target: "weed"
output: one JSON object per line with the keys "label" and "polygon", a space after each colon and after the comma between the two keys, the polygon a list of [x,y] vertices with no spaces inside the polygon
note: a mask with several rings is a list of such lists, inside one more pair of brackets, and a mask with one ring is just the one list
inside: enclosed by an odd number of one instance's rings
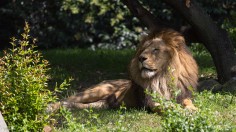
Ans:
{"label": "weed", "polygon": [[62,123],[64,127],[63,128],[67,130],[60,130],[63,131],[69,131],[73,132],[71,131],[75,132],[84,131],[86,130],[85,125],[78,122],[77,121],[78,119],[73,116],[71,112],[67,109],[63,107],[61,109],[60,107],[60,112],[64,119],[63,123]]}
{"label": "weed", "polygon": [[[180,104],[177,104],[175,100],[168,100],[164,99],[164,98],[152,93],[151,96],[152,96],[154,101],[159,103],[161,105],[157,108],[161,110],[162,117],[162,121],[161,123],[163,131],[173,132],[171,131],[186,132],[192,131],[190,132],[209,131],[228,131],[232,130],[232,129],[231,125],[226,123],[220,117],[219,119],[220,113],[209,108],[207,108],[199,104],[198,105],[198,110],[193,112],[183,108]],[[195,96],[199,96],[203,97],[201,95],[197,95]]]}

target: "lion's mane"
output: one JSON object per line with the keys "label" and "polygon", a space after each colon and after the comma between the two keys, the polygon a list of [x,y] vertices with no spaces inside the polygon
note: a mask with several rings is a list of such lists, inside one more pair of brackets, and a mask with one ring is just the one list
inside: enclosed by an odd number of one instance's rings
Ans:
{"label": "lion's mane", "polygon": [[[137,49],[137,51],[134,57],[131,61],[129,68],[130,76],[131,76],[131,80],[143,89],[142,92],[146,89],[151,92],[155,92],[163,96],[167,99],[173,98],[173,93],[174,87],[181,90],[181,92],[177,98],[177,102],[181,103],[185,98],[191,98],[191,94],[193,89],[194,91],[197,86],[198,76],[198,67],[193,57],[185,44],[185,40],[183,36],[179,33],[173,30],[169,29],[165,29],[161,31],[153,31],[143,38]],[[160,72],[156,73],[153,78],[142,78],[141,73],[139,66],[139,57],[141,53],[145,50],[144,44],[145,42],[154,40],[155,39],[160,39],[169,49],[168,54],[170,54],[170,58],[163,61],[167,62]],[[154,105],[152,100],[150,96],[146,95],[145,94],[144,105],[150,107]]]}

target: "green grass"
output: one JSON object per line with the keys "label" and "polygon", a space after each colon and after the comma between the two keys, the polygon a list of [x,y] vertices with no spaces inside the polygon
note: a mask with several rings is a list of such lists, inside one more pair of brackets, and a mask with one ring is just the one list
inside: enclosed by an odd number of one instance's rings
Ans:
{"label": "green grass", "polygon": [[209,78],[216,78],[216,69],[214,65],[213,61],[210,54],[207,51],[205,47],[204,48],[202,44],[200,44],[196,43],[198,44],[193,44],[193,46],[191,46],[191,50],[193,55],[199,66],[199,74],[200,80],[203,80]]}
{"label": "green grass", "polygon": [[[70,89],[68,90],[75,91],[80,90],[83,88],[107,79],[111,79],[128,78],[127,70],[129,62],[135,52],[132,50],[115,51],[111,50],[102,50],[94,51],[78,49],[55,49],[51,50],[43,51],[43,56],[51,63],[51,72],[50,70],[51,78],[50,85],[53,86],[57,82],[62,82],[66,78],[72,77],[74,80]],[[148,113],[144,110],[129,110],[120,109],[116,110],[94,110],[92,113],[84,110],[73,110],[71,118],[75,118],[73,120],[68,117],[71,122],[66,126],[66,119],[64,119],[58,124],[57,131],[121,131],[162,131],[161,122],[161,116],[152,113]],[[218,126],[222,127],[230,125],[235,128],[236,124],[236,97],[229,94],[225,94],[221,93],[213,94],[209,92],[197,94],[195,100],[195,104],[201,109],[210,109],[215,115],[220,122]],[[211,58],[209,54],[205,52],[197,52],[197,49],[192,49],[195,57],[199,65],[200,77],[203,79],[216,77],[215,69]]]}
{"label": "green grass", "polygon": [[[50,73],[52,77],[52,83],[58,82],[62,82],[66,78],[71,77],[75,80],[72,85],[76,89],[89,86],[92,84],[95,84],[103,80],[125,78],[129,78],[127,72],[129,63],[134,54],[134,50],[121,50],[117,51],[111,50],[99,50],[95,51],[80,49],[55,49],[51,50],[43,51],[43,56],[50,62],[51,66],[51,71]],[[193,48],[193,53],[196,60],[199,66],[199,74],[201,79],[210,78],[216,78],[215,66],[213,68],[213,63],[210,54],[206,53],[205,50],[201,52],[198,52],[199,49]]]}
{"label": "green grass", "polygon": [[[133,109],[131,110],[119,109],[117,110],[73,110],[72,113],[73,117],[76,117],[74,121],[76,123],[69,123],[68,125],[68,121],[65,121],[64,126],[60,127],[56,130],[59,131],[109,131],[135,131],[133,132],[142,131],[147,131],[145,130],[154,131],[161,131],[160,122],[161,117],[156,114],[150,114],[143,110],[137,110]],[[72,129],[72,128],[76,128],[77,129]],[[82,128],[80,127],[83,126]]]}
{"label": "green grass", "polygon": [[134,51],[128,50],[119,51],[105,50],[101,50],[93,51],[89,50],[73,49],[69,49],[61,50],[56,49],[52,50],[44,51],[43,54],[46,59],[50,61],[51,66],[52,70],[51,69],[52,82],[62,82],[66,78],[71,77],[75,80],[72,85],[76,89],[89,86],[92,84],[97,83],[103,80],[109,79],[128,78],[127,71],[129,62],[131,58]]}
{"label": "green grass", "polygon": [[[88,131],[115,131],[113,132],[122,131],[136,132],[151,131],[149,132],[155,131],[160,132],[164,131],[162,128],[162,124],[165,117],[159,115],[155,113],[148,113],[144,110],[134,110],[136,109],[127,110],[123,107],[116,110],[94,110],[90,109],[86,110],[77,110],[75,109],[71,111],[66,111],[70,113],[67,113],[62,116],[68,116],[67,119],[60,118],[61,123],[56,129],[56,131],[65,132],[71,131],[75,132]],[[206,91],[196,95],[195,104],[198,108],[200,112],[195,115],[198,118],[191,118],[195,121],[189,121],[187,122],[200,125],[207,119],[210,128],[215,128],[221,131],[225,131],[228,129],[231,131],[235,132],[236,128],[236,116],[235,112],[236,108],[236,100],[232,95],[228,94],[219,94],[221,93],[214,94]],[[168,117],[168,121],[170,122],[181,121],[183,125],[186,121],[185,118],[179,118],[175,115],[178,111],[172,113],[174,117]],[[192,116],[195,114],[185,115],[188,116]],[[198,120],[202,118],[205,120]],[[206,131],[208,129],[203,129]]]}

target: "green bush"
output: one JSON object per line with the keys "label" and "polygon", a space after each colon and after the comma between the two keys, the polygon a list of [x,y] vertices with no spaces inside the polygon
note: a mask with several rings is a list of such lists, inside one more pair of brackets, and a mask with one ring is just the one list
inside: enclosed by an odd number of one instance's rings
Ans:
{"label": "green bush", "polygon": [[[161,115],[162,113],[162,122],[161,120],[162,129],[167,132],[197,132],[220,131],[228,131],[233,129],[229,124],[225,125],[223,121],[218,118],[219,114],[217,111],[211,109],[206,107],[209,104],[205,104],[202,102],[204,102],[203,98],[206,98],[210,96],[215,96],[212,94],[198,94],[194,95],[198,98],[197,110],[191,110],[183,108],[182,105],[177,103],[176,99],[181,92],[179,88],[174,84],[175,80],[175,79],[171,74],[173,73],[170,73],[171,79],[168,83],[168,85],[171,89],[171,91],[173,94],[173,98],[169,100],[165,99],[165,97],[159,95],[158,93],[146,90],[145,92],[147,96],[151,96],[154,102],[158,103],[159,105],[152,110],[159,111]],[[187,88],[194,93],[192,94],[195,94],[192,87]],[[168,71],[170,72],[171,70],[169,67]]]}
{"label": "green bush", "polygon": [[[167,132],[203,132],[228,131],[232,131],[233,128],[229,124],[225,124],[219,117],[219,113],[216,111],[209,108],[205,108],[206,104],[202,105],[200,104],[203,102],[199,102],[198,106],[198,110],[194,111],[191,111],[187,109],[185,109],[179,104],[174,100],[167,100],[163,97],[158,96],[160,95],[148,93],[152,96],[154,101],[159,103],[161,105],[156,108],[156,109],[160,110],[162,115],[162,122],[161,120],[162,129]],[[206,98],[209,96],[215,96],[209,92],[208,94],[198,94],[195,96],[201,96],[196,98],[200,99],[202,98]]]}
{"label": "green bush", "polygon": [[[31,40],[29,35],[30,29],[27,23],[24,28],[24,33],[21,34],[22,38],[18,41],[16,38],[12,38],[12,48],[4,52],[4,56],[0,60],[0,110],[2,113],[10,130],[13,131],[41,131],[44,125],[48,124],[49,120],[50,114],[46,113],[47,104],[56,100],[55,92],[60,91],[59,87],[54,93],[48,90],[47,82],[50,76],[47,73],[49,69],[48,66],[49,64],[47,60],[43,59],[41,54],[35,50],[35,40],[33,39]],[[67,83],[63,83],[60,87],[61,88],[68,85]],[[32,40],[32,44],[30,44]]]}
{"label": "green bush", "polygon": [[226,29],[226,31],[227,31],[229,36],[231,39],[235,49],[236,47],[236,12],[231,12],[232,18],[232,19],[227,18],[226,20],[225,18],[223,25],[222,23],[222,28]]}
{"label": "green bush", "polygon": [[[60,110],[60,119],[62,122],[60,128],[56,129],[56,131],[60,131],[65,132],[63,131],[68,132],[66,131],[73,132],[90,131],[98,131],[98,126],[101,125],[101,122],[98,117],[99,115],[95,113],[94,112],[92,108],[88,109],[83,109],[82,111],[84,115],[83,116],[79,116],[75,117],[73,113],[69,110],[67,108],[61,107]],[[92,125],[95,124],[97,125]]]}
{"label": "green bush", "polygon": [[[127,125],[127,121],[126,121],[129,116],[127,114],[126,108],[123,104],[118,110],[116,110],[115,114],[119,116],[114,120],[114,116],[112,120],[111,117],[106,117],[104,118],[109,118],[109,122],[102,120],[102,115],[97,113],[98,111],[92,109],[92,108],[80,110],[81,111],[76,110],[76,112],[74,111],[69,110],[63,107],[60,108],[60,117],[59,117],[62,123],[61,126],[60,126],[55,129],[56,131],[65,132],[79,132],[84,131],[82,132],[96,131],[100,131],[121,132],[125,132],[129,131],[130,127],[130,125]],[[107,116],[108,113],[109,115],[109,111],[105,111]],[[133,118],[138,119],[137,117],[133,117]],[[78,112],[77,114],[75,113]],[[123,125],[126,124],[125,126]]]}

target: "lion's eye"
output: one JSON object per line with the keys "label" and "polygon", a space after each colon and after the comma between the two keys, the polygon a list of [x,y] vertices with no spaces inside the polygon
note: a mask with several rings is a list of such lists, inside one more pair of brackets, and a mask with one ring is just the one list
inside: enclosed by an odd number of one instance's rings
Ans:
{"label": "lion's eye", "polygon": [[158,48],[154,48],[152,52],[155,53],[156,53],[160,50]]}

